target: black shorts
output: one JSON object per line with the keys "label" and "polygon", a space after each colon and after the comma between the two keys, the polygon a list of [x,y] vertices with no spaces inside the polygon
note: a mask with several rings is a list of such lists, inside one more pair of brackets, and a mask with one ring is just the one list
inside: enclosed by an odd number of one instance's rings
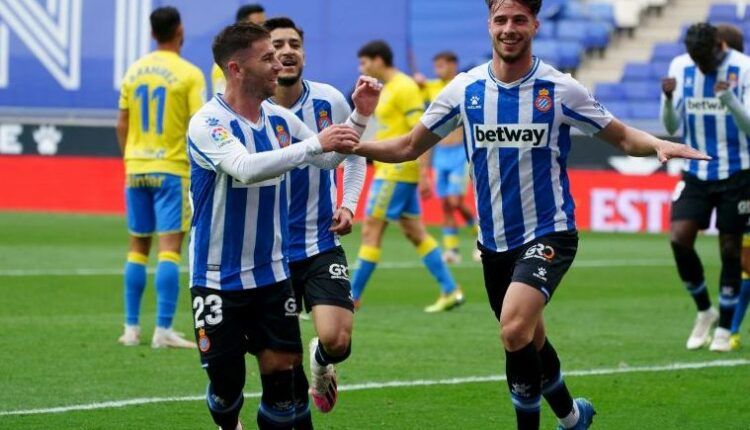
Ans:
{"label": "black shorts", "polygon": [[482,255],[482,262],[485,285],[491,307],[499,322],[504,297],[511,282],[520,282],[528,285],[540,291],[548,302],[575,258],[578,246],[578,231],[566,231],[553,233],[537,238],[518,248],[503,252],[494,252],[479,245]]}
{"label": "black shorts", "polygon": [[720,232],[734,234],[741,234],[746,228],[750,211],[750,171],[741,171],[724,180],[710,181],[703,181],[690,174],[683,174],[683,180],[678,183],[674,193],[671,218],[672,221],[683,220],[692,220],[698,223],[699,228],[706,229],[710,227],[711,214],[715,208],[717,212],[716,226]]}
{"label": "black shorts", "polygon": [[194,286],[191,291],[196,340],[204,367],[231,360],[246,353],[256,354],[265,349],[287,352],[302,353],[303,349],[297,312],[297,305],[289,279],[276,284],[240,291],[224,291]]}
{"label": "black shorts", "polygon": [[290,263],[290,268],[292,283],[298,303],[303,303],[308,313],[314,305],[331,305],[344,308],[354,312],[354,307],[351,292],[351,287],[348,274],[348,265],[345,254],[342,248],[339,246],[304,260]]}

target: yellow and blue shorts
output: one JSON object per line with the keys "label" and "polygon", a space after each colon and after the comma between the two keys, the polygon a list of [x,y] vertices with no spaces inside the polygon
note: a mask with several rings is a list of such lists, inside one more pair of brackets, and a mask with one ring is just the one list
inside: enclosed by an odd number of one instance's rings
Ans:
{"label": "yellow and blue shorts", "polygon": [[391,221],[397,221],[403,218],[419,218],[421,213],[420,202],[416,183],[401,182],[381,179],[374,179],[371,185],[366,208],[366,215],[372,218]]}
{"label": "yellow and blue shorts", "polygon": [[125,193],[127,213],[127,222],[130,233],[135,236],[149,236],[155,233],[162,234],[185,232],[189,230],[191,214],[191,209],[188,197],[189,187],[189,179],[175,175],[160,173],[153,173],[149,174],[135,174],[127,175]]}
{"label": "yellow and blue shorts", "polygon": [[465,151],[462,144],[448,146],[438,145],[433,149],[433,166],[436,178],[436,193],[439,198],[443,198],[453,196],[465,196],[468,183],[467,165]]}

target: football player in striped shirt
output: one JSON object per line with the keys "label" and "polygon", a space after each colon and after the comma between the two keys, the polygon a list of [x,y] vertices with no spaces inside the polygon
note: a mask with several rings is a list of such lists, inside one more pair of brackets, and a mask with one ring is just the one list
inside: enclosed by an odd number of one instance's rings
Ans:
{"label": "football player in striped shirt", "polygon": [[140,306],[147,279],[146,266],[153,236],[158,235],[158,262],[155,278],[157,302],[157,322],[151,344],[154,348],[169,347],[194,348],[195,344],[171,329],[178,300],[179,286],[179,266],[183,235],[188,229],[191,213],[188,199],[189,167],[186,151],[185,135],[189,119],[205,103],[205,81],[202,71],[179,55],[185,35],[179,12],[173,7],[155,8],[150,17],[152,34],[158,44],[156,50],[142,57],[128,69],[121,86],[117,132],[117,138],[125,157],[127,218],[130,235],[130,244],[124,276],[125,290],[125,330],[118,340],[122,345],[131,346],[140,344]]}
{"label": "football player in striped shirt", "polygon": [[578,245],[573,202],[565,161],[571,148],[570,131],[572,127],[594,135],[631,155],[639,156],[656,155],[663,162],[674,157],[707,158],[695,149],[659,139],[623,124],[592,98],[586,89],[569,75],[561,73],[532,55],[531,45],[539,25],[537,17],[542,0],[487,0],[490,15],[488,25],[493,47],[492,61],[459,75],[438,95],[415,128],[407,135],[377,142],[359,142],[354,153],[385,162],[401,162],[415,159],[456,128],[463,125],[465,148],[473,177],[480,228],[479,238],[485,283],[491,307],[500,323],[501,338],[505,350],[507,382],[519,429],[539,429],[541,397],[545,398],[558,418],[561,429],[585,429],[590,427],[594,413],[593,406],[584,399],[573,400],[562,377],[558,355],[546,336],[543,311],[574,259]]}
{"label": "football player in striped shirt", "polygon": [[[260,4],[246,4],[237,9],[235,23],[247,22],[262,25],[266,18],[264,7]],[[226,86],[226,81],[221,67],[214,63],[211,73],[212,88],[213,94],[224,93]]]}
{"label": "football player in striped shirt", "polygon": [[[228,26],[214,39],[213,57],[228,78],[226,94],[216,96],[199,110],[191,121],[188,134],[192,173],[191,196],[194,209],[190,245],[190,280],[196,338],[203,366],[208,374],[207,404],[214,421],[224,430],[240,428],[239,418],[246,372],[244,355],[248,352],[256,356],[259,365],[262,393],[256,420],[260,429],[312,429],[312,423],[307,402],[307,383],[304,373],[297,372],[303,357],[296,300],[291,286],[287,252],[289,240],[288,219],[288,171],[308,163],[322,169],[334,169],[346,156],[328,151],[350,151],[360,134],[348,125],[333,125],[316,134],[308,129],[298,117],[288,110],[264,101],[274,94],[281,66],[267,30],[250,22]],[[304,396],[304,408],[299,410],[300,391]],[[363,90],[360,80],[354,95]]]}
{"label": "football player in striped shirt", "polygon": [[[466,159],[462,142],[462,134],[460,130],[455,130],[436,146],[432,152],[432,165],[436,179],[435,183],[436,194],[440,199],[443,212],[443,260],[447,263],[457,263],[461,261],[458,223],[455,217],[457,211],[466,226],[472,230],[472,235],[476,235],[476,225],[473,213],[464,200],[466,193],[468,178],[468,173],[466,169]],[[427,106],[432,102],[440,92],[458,74],[458,57],[451,50],[437,53],[433,58],[433,64],[437,78],[432,80],[425,80],[423,76],[415,76],[415,80],[420,86]],[[479,260],[477,252],[475,260]]]}
{"label": "football player in striped shirt", "polygon": [[[337,208],[337,188],[334,170],[322,170],[312,165],[303,165],[290,172],[289,245],[289,256],[292,284],[299,304],[312,314],[317,337],[310,341],[311,394],[317,408],[323,412],[329,412],[337,400],[337,386],[334,365],[347,359],[350,354],[354,307],[348,275],[348,263],[338,236],[350,233],[366,173],[365,158],[351,156],[344,161],[343,198],[341,206]],[[304,33],[287,16],[267,20],[263,25],[270,31],[272,43],[282,67],[274,96],[268,101],[291,110],[312,130],[319,132],[332,125],[345,122],[352,112],[343,94],[332,86],[303,79],[302,75],[305,62]],[[374,92],[368,99],[356,98],[356,121],[364,128],[377,103],[379,92]],[[298,371],[305,377],[300,365]],[[369,77],[376,87],[377,81]]]}
{"label": "football player in striped shirt", "polygon": [[[362,226],[362,240],[356,265],[357,269],[352,278],[352,292],[355,304],[358,308],[364,290],[380,259],[382,238],[390,222],[398,222],[404,235],[416,249],[424,264],[439,286],[440,294],[436,302],[426,307],[425,312],[432,313],[450,310],[464,302],[464,295],[442,258],[440,247],[437,242],[427,231],[421,218],[420,198],[428,198],[432,191],[429,168],[426,155],[419,160],[397,164],[375,163],[375,175],[369,191],[365,220]],[[377,138],[382,139],[406,134],[418,121],[424,110],[424,103],[418,86],[414,80],[393,66],[393,51],[385,41],[377,40],[364,45],[358,52],[361,72],[385,83],[375,114],[378,125]]]}
{"label": "football player in striped shirt", "polygon": [[[713,158],[708,161],[692,160],[685,164],[683,178],[676,188],[672,207],[671,244],[679,275],[695,303],[698,313],[686,345],[689,350],[699,349],[710,343],[709,350],[724,352],[732,350],[731,327],[741,285],[741,257],[742,237],[750,212],[750,107],[750,57],[728,47],[721,39],[716,28],[708,23],[697,23],[688,28],[685,41],[688,53],[675,58],[670,65],[669,76],[662,84],[662,119],[667,130],[672,134],[682,126],[684,144],[705,152]],[[720,279],[719,312],[712,308],[707,288],[702,264],[694,245],[699,230],[708,228],[714,208],[716,212],[716,226],[719,231],[719,246],[722,264]],[[718,325],[711,340],[710,329],[718,319]]]}

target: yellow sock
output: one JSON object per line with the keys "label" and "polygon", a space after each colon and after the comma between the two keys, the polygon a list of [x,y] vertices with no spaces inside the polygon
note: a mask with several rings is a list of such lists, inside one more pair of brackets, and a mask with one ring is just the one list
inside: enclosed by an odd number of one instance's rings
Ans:
{"label": "yellow sock", "polygon": [[365,245],[361,245],[358,256],[359,259],[373,263],[379,263],[381,256],[381,249],[379,248]]}
{"label": "yellow sock", "polygon": [[144,254],[136,252],[128,252],[127,257],[127,262],[132,263],[138,264],[145,265],[148,263],[148,256]]}
{"label": "yellow sock", "polygon": [[424,257],[435,249],[438,248],[438,244],[436,240],[431,236],[427,235],[423,241],[417,247],[417,251],[420,257]]}
{"label": "yellow sock", "polygon": [[163,251],[158,253],[158,261],[167,261],[172,262],[178,265],[181,261],[181,256],[179,253],[168,251]]}

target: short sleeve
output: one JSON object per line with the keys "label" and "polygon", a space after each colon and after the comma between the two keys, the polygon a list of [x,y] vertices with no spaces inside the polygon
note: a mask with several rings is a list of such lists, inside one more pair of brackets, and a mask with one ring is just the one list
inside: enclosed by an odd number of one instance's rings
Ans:
{"label": "short sleeve", "polygon": [[192,117],[206,102],[206,82],[203,74],[199,69],[195,69],[188,96],[189,113]]}
{"label": "short sleeve", "polygon": [[421,91],[415,82],[413,85],[405,85],[403,89],[398,94],[398,108],[404,115],[409,129],[412,129],[419,121],[424,112],[424,100]]}
{"label": "short sleeve", "polygon": [[235,156],[240,151],[246,151],[244,146],[232,133],[229,127],[209,115],[195,115],[189,123],[188,136],[189,155],[201,168],[217,171],[220,164],[228,158]]}
{"label": "short sleeve", "polygon": [[463,93],[461,83],[458,77],[452,80],[435,98],[429,106],[421,119],[422,124],[433,133],[443,138],[445,137],[462,124],[461,107]]}
{"label": "short sleeve", "polygon": [[592,135],[597,133],[605,127],[613,120],[613,116],[594,98],[586,88],[573,78],[569,78],[563,85],[564,91],[561,100],[562,104],[563,122],[577,128],[587,134]]}

